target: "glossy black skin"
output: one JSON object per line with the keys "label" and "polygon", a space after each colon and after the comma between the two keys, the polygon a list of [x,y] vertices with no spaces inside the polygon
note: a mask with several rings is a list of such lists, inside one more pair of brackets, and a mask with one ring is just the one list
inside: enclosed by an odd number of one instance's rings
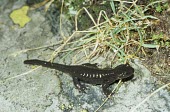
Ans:
{"label": "glossy black skin", "polygon": [[121,79],[125,79],[129,77],[133,76],[134,70],[129,64],[122,64],[118,66],[113,69],[101,69],[97,67],[97,64],[90,64],[88,63],[80,65],[66,65],[55,63],[53,63],[45,61],[34,59],[32,60],[26,60],[25,59],[24,64],[37,65],[41,65],[41,66],[50,68],[55,69],[61,71],[65,73],[69,73],[73,79],[74,85],[81,91],[85,92],[84,90],[86,89],[85,86],[80,83],[81,81],[84,82],[91,84],[101,84],[102,86],[103,91],[105,95],[109,95],[111,93],[108,89],[109,86],[116,81]]}

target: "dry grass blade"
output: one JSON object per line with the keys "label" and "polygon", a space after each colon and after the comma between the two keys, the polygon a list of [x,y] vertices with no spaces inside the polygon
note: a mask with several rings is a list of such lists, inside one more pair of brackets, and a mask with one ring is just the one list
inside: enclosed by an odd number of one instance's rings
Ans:
{"label": "dry grass blade", "polygon": [[10,80],[15,79],[19,77],[25,76],[26,75],[42,67],[40,66],[37,67],[33,69],[18,75],[8,78],[0,82],[2,82],[3,83]]}
{"label": "dry grass blade", "polygon": [[130,112],[136,112],[137,107],[138,108],[147,101],[150,99],[148,98],[150,98],[155,94],[159,92],[161,90],[169,86],[170,84],[169,82],[168,84],[166,84],[156,90],[147,97],[141,102],[129,111]]}
{"label": "dry grass blade", "polygon": [[103,102],[94,112],[98,112],[101,107],[106,103],[114,92],[118,87],[119,85],[122,81],[120,79],[118,83],[116,86],[112,91],[111,93]]}

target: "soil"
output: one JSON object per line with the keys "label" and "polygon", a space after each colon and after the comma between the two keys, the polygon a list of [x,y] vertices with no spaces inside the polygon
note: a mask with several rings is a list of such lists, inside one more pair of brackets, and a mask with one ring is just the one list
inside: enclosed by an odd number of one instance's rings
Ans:
{"label": "soil", "polygon": [[[146,55],[142,58],[144,58],[143,63],[143,64],[147,66],[147,67],[151,72],[153,76],[157,77],[160,81],[161,83],[166,84],[170,82],[170,45],[168,46],[164,46],[157,49],[145,49]],[[159,13],[157,12],[153,12],[152,10],[152,15],[158,18],[159,18],[160,23],[152,27],[152,31],[150,31],[154,33],[155,34],[159,34],[161,33],[165,36],[163,36],[165,39],[161,41],[170,41],[170,11],[167,11],[170,9],[166,9],[168,10]]]}

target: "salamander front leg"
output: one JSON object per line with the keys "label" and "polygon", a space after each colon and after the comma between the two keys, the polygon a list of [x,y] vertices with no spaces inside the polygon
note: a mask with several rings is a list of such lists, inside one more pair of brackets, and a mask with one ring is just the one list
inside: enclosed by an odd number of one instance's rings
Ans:
{"label": "salamander front leg", "polygon": [[80,91],[84,93],[87,93],[85,92],[86,88],[85,85],[82,85],[77,77],[73,77],[73,82],[76,88]]}
{"label": "salamander front leg", "polygon": [[108,96],[111,94],[112,95],[111,93],[113,92],[108,89],[111,83],[110,81],[104,81],[103,85],[102,83],[102,88],[105,95]]}
{"label": "salamander front leg", "polygon": [[110,84],[105,83],[107,84],[103,84],[102,87],[103,91],[106,96],[108,96],[112,93],[111,92],[108,88],[110,85]]}

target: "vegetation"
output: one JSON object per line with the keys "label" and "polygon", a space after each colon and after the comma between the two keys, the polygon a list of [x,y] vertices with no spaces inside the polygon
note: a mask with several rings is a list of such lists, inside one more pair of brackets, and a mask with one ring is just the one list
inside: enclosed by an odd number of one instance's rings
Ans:
{"label": "vegetation", "polygon": [[[65,37],[62,31],[62,24],[60,26],[61,34],[63,37],[62,45],[53,52],[51,60],[52,58],[52,61],[59,52],[65,52],[69,53],[74,51],[76,54],[74,58],[81,56],[78,54],[85,54],[85,57],[82,57],[81,60],[90,59],[97,56],[105,56],[108,60],[112,60],[113,62],[118,60],[124,62],[131,58],[137,57],[141,57],[142,55],[146,55],[145,49],[149,48],[154,49],[158,49],[161,47],[170,47],[170,40],[167,35],[159,32],[154,32],[151,28],[160,24],[160,20],[156,17],[151,14],[155,11],[160,13],[168,8],[168,3],[163,3],[162,1],[150,0],[147,4],[147,1],[124,1],[116,0],[104,1],[100,2],[96,0],[79,0],[78,2],[75,0],[70,0],[62,1],[62,3],[58,1],[50,0],[46,0],[38,4],[47,3],[46,11],[52,3],[61,8],[61,12],[67,15],[75,25],[75,32],[69,37]],[[81,33],[81,37],[77,38],[74,38],[77,33]],[[60,24],[63,21],[61,16],[60,18]]]}
{"label": "vegetation", "polygon": [[[146,55],[145,48],[155,48],[157,49],[163,46],[169,45],[169,39],[166,40],[164,36],[160,34],[152,34],[152,30],[148,31],[153,25],[159,24],[159,19],[155,17],[148,13],[153,5],[162,3],[160,1],[156,1],[152,2],[147,5],[138,5],[136,0],[132,2],[126,1],[121,1],[117,0],[116,2],[111,1],[98,3],[104,5],[105,3],[107,7],[102,7],[102,9],[96,10],[96,7],[99,5],[92,4],[92,6],[83,7],[79,7],[69,6],[69,8],[72,7],[70,12],[77,12],[75,16],[75,26],[76,32],[84,34],[80,37],[75,39],[69,39],[72,40],[71,45],[72,47],[69,51],[76,51],[78,56],[82,53],[85,53],[86,59],[90,59],[97,56],[103,56],[110,60],[115,61],[119,60],[124,62],[131,58],[138,57],[141,53]],[[84,27],[80,27],[84,25],[91,26],[90,28]],[[87,18],[82,20],[82,17]],[[83,60],[85,58],[80,58]],[[112,53],[113,55],[109,55]]]}

